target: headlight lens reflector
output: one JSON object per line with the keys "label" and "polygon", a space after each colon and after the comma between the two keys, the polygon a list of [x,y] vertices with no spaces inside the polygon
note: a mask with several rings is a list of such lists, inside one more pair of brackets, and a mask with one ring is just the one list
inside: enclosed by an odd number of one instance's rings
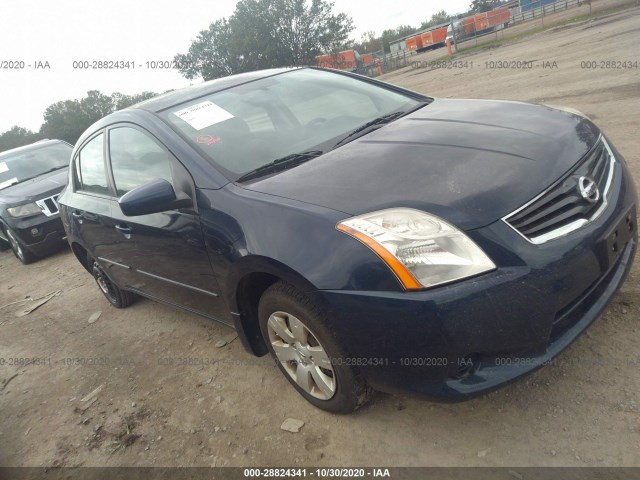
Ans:
{"label": "headlight lens reflector", "polygon": [[30,203],[15,207],[7,208],[7,212],[13,217],[24,217],[31,216],[42,213],[41,208],[35,203]]}
{"label": "headlight lens reflector", "polygon": [[417,210],[405,208],[393,208],[350,218],[337,224],[337,229],[352,236],[374,250],[393,271],[407,290],[421,289],[455,281],[495,269],[495,265],[489,258],[466,234],[437,216]]}

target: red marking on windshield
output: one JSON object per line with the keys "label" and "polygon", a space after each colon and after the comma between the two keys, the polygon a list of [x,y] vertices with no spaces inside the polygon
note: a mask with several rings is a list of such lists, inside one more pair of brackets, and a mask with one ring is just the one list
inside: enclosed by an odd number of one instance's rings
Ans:
{"label": "red marking on windshield", "polygon": [[218,137],[216,137],[209,135],[199,135],[196,140],[198,144],[203,144],[212,145],[222,140]]}

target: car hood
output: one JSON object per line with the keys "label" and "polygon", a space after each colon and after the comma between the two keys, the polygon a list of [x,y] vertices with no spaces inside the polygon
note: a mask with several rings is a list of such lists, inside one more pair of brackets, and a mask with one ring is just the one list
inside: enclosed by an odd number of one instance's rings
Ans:
{"label": "car hood", "polygon": [[68,180],[68,167],[44,174],[36,178],[10,186],[0,190],[0,202],[8,205],[24,203],[36,200],[57,194],[64,188]]}
{"label": "car hood", "polygon": [[252,190],[297,200],[356,215],[391,207],[412,207],[435,214],[466,230],[480,228],[512,212],[543,191],[567,172],[594,146],[600,135],[598,128],[589,120],[581,116],[540,105],[502,101],[438,99],[425,107],[305,164],[244,186]]}

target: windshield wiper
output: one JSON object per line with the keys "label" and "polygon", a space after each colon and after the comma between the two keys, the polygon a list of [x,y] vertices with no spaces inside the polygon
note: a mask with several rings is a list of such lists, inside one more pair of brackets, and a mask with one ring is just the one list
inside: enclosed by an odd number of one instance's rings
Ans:
{"label": "windshield wiper", "polygon": [[273,161],[255,169],[241,176],[237,181],[241,182],[261,177],[267,174],[282,171],[299,165],[313,158],[316,158],[324,153],[321,151],[318,150],[312,151],[292,154]]}
{"label": "windshield wiper", "polygon": [[355,139],[365,133],[370,133],[367,131],[375,129],[372,127],[380,127],[389,123],[403,116],[410,114],[432,102],[428,101],[424,101],[419,103],[414,107],[406,111],[394,112],[374,119],[357,128],[337,143],[333,148],[337,148]]}
{"label": "windshield wiper", "polygon": [[350,141],[355,139],[354,137],[359,134],[373,127],[380,126],[387,124],[401,116],[405,114],[405,112],[395,112],[374,119],[368,122],[354,130],[336,144],[333,148],[336,148]]}

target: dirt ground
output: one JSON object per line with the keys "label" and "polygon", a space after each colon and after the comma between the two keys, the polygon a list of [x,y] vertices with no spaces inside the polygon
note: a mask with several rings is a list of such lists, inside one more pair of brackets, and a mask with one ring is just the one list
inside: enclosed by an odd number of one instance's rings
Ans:
{"label": "dirt ground", "polygon": [[[293,389],[268,358],[255,359],[247,354],[237,340],[219,349],[214,345],[233,330],[199,317],[142,299],[126,310],[111,309],[91,278],[67,250],[28,266],[21,266],[10,252],[0,252],[0,305],[60,290],[60,294],[28,315],[16,317],[23,303],[0,308],[0,466],[274,466],[542,466],[640,466],[640,272],[637,266],[607,312],[554,363],[525,379],[486,396],[459,404],[438,404],[414,398],[378,394],[371,405],[350,416],[333,416],[311,407]],[[570,106],[586,113],[607,133],[628,161],[636,179],[640,183],[640,69],[582,69],[581,61],[640,61],[640,7],[595,20],[569,25],[458,59],[473,61],[474,68],[440,69],[406,69],[384,76],[387,81],[440,97],[499,98]],[[497,69],[485,61],[534,61],[534,69]],[[279,426],[289,416],[306,422],[299,433],[284,432]],[[198,365],[165,365],[164,358],[197,359]],[[16,358],[42,358],[41,365],[15,366]],[[103,312],[94,323],[87,321],[97,311]],[[542,68],[545,61],[557,67]]]}

